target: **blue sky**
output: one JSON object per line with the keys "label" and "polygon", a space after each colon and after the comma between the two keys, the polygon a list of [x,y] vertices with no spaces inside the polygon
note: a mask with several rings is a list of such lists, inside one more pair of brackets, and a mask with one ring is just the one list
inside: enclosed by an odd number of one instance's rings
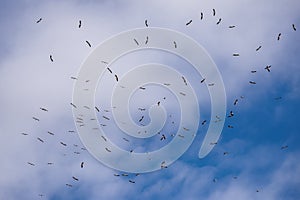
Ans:
{"label": "blue sky", "polygon": [[[300,89],[299,67],[300,41],[300,27],[299,2],[295,0],[283,1],[266,0],[224,1],[217,0],[207,1],[136,1],[35,1],[31,0],[15,2],[3,0],[0,9],[0,24],[1,28],[0,47],[0,107],[2,115],[0,117],[0,156],[1,160],[0,199],[210,199],[300,199],[300,145],[299,123]],[[173,29],[191,37],[204,47],[217,65],[224,82],[227,98],[227,112],[234,111],[234,117],[226,119],[223,131],[218,143],[209,155],[203,159],[198,159],[198,152],[209,123],[199,126],[198,134],[188,151],[167,169],[139,175],[131,174],[127,177],[114,177],[115,173],[122,173],[106,167],[85,151],[77,133],[72,114],[71,102],[74,81],[69,77],[76,76],[83,62],[97,45],[113,35],[130,29],[145,27],[144,22],[147,18],[149,26]],[[207,88],[200,84],[201,77],[195,74],[187,63],[163,52],[146,51],[122,58],[123,68],[117,66],[122,62],[116,62],[112,68],[122,73],[131,66],[154,61],[172,66],[186,77],[194,88],[200,103],[201,121],[210,118],[210,103]],[[175,122],[179,122],[180,110],[175,98],[171,93],[156,86],[149,86],[146,93],[136,92],[132,98],[130,108],[133,119],[137,121],[141,115],[136,109],[136,105],[149,106],[165,95],[171,100],[164,102],[167,112],[173,114]],[[134,140],[129,145],[121,139],[123,133],[114,133],[110,138],[125,149],[134,148],[138,151],[160,147],[170,141],[171,137],[161,143],[159,136],[152,138],[150,142]],[[97,89],[96,100],[100,108],[109,106],[109,93],[115,82],[108,76],[103,76],[104,82]],[[271,73],[264,69],[266,65],[271,65]],[[92,49],[86,45],[85,40],[91,41]],[[78,28],[78,20],[82,20],[82,28]],[[54,63],[49,60],[49,54],[53,55]],[[48,108],[48,112],[41,111],[40,107]],[[185,25],[190,19],[194,20],[189,26]],[[200,21],[200,12],[204,13],[204,18]],[[239,53],[240,57],[233,57],[232,53]],[[239,100],[237,105],[232,105],[235,99]],[[213,7],[216,11],[216,16],[212,16]],[[72,176],[78,177],[79,181],[72,180]],[[40,121],[35,121],[31,117],[38,117]],[[84,168],[80,168],[80,162],[84,162]],[[280,32],[282,36],[278,42],[277,38]],[[150,119],[145,114],[145,123]],[[115,125],[111,122],[113,128],[107,130],[115,130]],[[44,144],[36,139],[43,138]],[[221,24],[215,24],[222,17]],[[255,80],[255,86],[248,83]],[[39,18],[43,20],[39,23],[35,23]],[[293,30],[292,23],[298,30]],[[134,185],[128,180],[135,180]],[[233,29],[227,27],[235,24]],[[67,143],[66,147],[59,142]],[[65,186],[70,183],[73,187]],[[50,136],[49,131],[55,134]],[[28,162],[36,164],[31,166]]]}

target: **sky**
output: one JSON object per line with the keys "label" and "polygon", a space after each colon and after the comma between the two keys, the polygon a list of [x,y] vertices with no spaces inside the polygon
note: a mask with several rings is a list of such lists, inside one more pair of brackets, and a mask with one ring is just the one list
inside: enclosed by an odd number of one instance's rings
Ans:
{"label": "sky", "polygon": [[[299,132],[300,90],[299,62],[300,46],[300,17],[299,12],[300,2],[295,0],[281,1],[264,0],[223,1],[219,0],[203,1],[189,0],[185,1],[171,0],[159,1],[117,0],[37,1],[33,0],[15,1],[2,0],[0,10],[0,25],[1,29],[0,46],[0,137],[0,199],[180,199],[243,199],[280,199],[291,200],[300,198],[300,136]],[[222,77],[226,93],[227,117],[231,110],[235,116],[224,119],[224,127],[219,141],[205,158],[199,159],[198,153],[210,121],[211,105],[208,88],[199,82],[204,78],[196,73],[192,65],[175,55],[161,51],[148,49],[124,55],[110,66],[121,78],[130,70],[139,65],[154,62],[170,66],[184,76],[193,88],[199,101],[200,115],[199,127],[193,143],[181,157],[167,168],[153,172],[138,174],[119,171],[107,167],[92,156],[81,142],[72,111],[73,88],[76,82],[72,77],[77,77],[82,64],[97,46],[118,33],[137,28],[145,28],[146,18],[149,26],[171,29],[182,33],[192,38],[204,48],[215,63]],[[166,101],[160,101],[169,116],[162,131],[166,136],[166,140],[160,140],[161,133],[147,139],[138,139],[128,136],[117,127],[111,111],[111,94],[116,82],[108,71],[98,83],[94,101],[101,110],[97,115],[99,123],[103,122],[103,114],[111,118],[102,131],[110,132],[107,137],[120,147],[128,151],[141,152],[153,151],[169,143],[172,139],[171,133],[176,132],[180,121],[180,107],[175,95],[169,90],[154,84],[146,85],[144,90],[138,90],[130,97],[128,109],[133,121],[138,123],[140,118],[144,115],[143,123],[148,124],[150,120],[148,113],[149,107],[166,96]],[[264,68],[271,65],[270,73]],[[124,141],[123,137],[130,138],[129,142]],[[147,109],[141,112],[138,108],[143,107]],[[83,23],[79,29],[79,19]],[[213,8],[217,13],[213,17]],[[53,62],[48,58],[52,54]],[[203,20],[199,19],[203,12]],[[257,84],[249,84],[252,80]],[[48,109],[44,112],[40,107]],[[200,124],[204,120],[208,121],[204,124]],[[85,42],[90,41],[91,47]],[[129,176],[122,176],[125,172]]]}

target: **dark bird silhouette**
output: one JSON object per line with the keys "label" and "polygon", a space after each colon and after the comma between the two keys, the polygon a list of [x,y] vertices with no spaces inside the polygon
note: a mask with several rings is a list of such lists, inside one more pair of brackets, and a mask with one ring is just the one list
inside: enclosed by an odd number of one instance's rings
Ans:
{"label": "dark bird silhouette", "polygon": [[157,103],[158,107],[160,105],[160,101],[158,101]]}
{"label": "dark bird silhouette", "polygon": [[49,131],[47,133],[51,135],[53,135],[55,134]]}
{"label": "dark bird silhouette", "polygon": [[146,18],[145,22],[145,26],[148,27],[148,22]]}
{"label": "dark bird silhouette", "polygon": [[42,20],[42,18],[39,18],[36,22],[36,23],[40,23]]}
{"label": "dark bird silhouette", "polygon": [[72,177],[73,179],[77,181],[79,181],[79,179],[73,176]]}
{"label": "dark bird silhouette", "polygon": [[118,79],[119,80],[117,75],[115,73],[115,78],[118,83]]}
{"label": "dark bird silhouette", "polygon": [[204,78],[199,82],[202,83],[207,79]]}
{"label": "dark bird silhouette", "polygon": [[21,134],[26,136],[27,135],[29,134],[22,132]]}
{"label": "dark bird silhouette", "polygon": [[122,139],[127,142],[129,142],[129,140],[128,139],[123,137]]}
{"label": "dark bird silhouette", "polygon": [[288,147],[288,145],[284,145],[286,146],[282,146],[281,149],[282,150],[289,148]]}
{"label": "dark bird silhouette", "polygon": [[71,187],[73,186],[70,184],[66,184],[66,186]]}
{"label": "dark bird silhouette", "polygon": [[50,61],[53,62],[54,61],[52,55],[48,56],[50,57]]}
{"label": "dark bird silhouette", "polygon": [[128,181],[131,183],[135,183],[135,181],[131,180]]}
{"label": "dark bird silhouette", "polygon": [[228,125],[228,128],[235,128],[231,125]]}
{"label": "dark bird silhouette", "polygon": [[112,151],[107,148],[104,149],[108,152],[110,152]]}
{"label": "dark bird silhouette", "polygon": [[139,45],[138,41],[135,39],[134,40],[137,45]]}
{"label": "dark bird silhouette", "polygon": [[239,56],[239,54],[238,53],[234,53],[233,56]]}
{"label": "dark bird silhouette", "polygon": [[91,46],[90,42],[86,40],[87,45],[90,47],[91,47]]}
{"label": "dark bird silhouette", "polygon": [[200,19],[203,20],[203,13],[201,11],[200,15]]}
{"label": "dark bird silhouette", "polygon": [[109,63],[105,61],[100,61],[103,63],[107,65]]}
{"label": "dark bird silhouette", "polygon": [[67,144],[62,142],[59,143],[63,145],[63,146],[67,146]]}
{"label": "dark bird silhouette", "polygon": [[113,73],[111,69],[107,67],[107,70],[111,73]]}
{"label": "dark bird silhouette", "polygon": [[36,121],[40,121],[38,118],[34,117],[31,117]]}
{"label": "dark bird silhouette", "polygon": [[49,165],[53,165],[55,163],[51,162],[46,163]]}
{"label": "dark bird silhouette", "polygon": [[186,23],[186,26],[190,25],[192,22],[192,20],[190,20],[190,21]]}
{"label": "dark bird silhouette", "polygon": [[281,35],[281,33],[279,33],[277,39],[279,42]]}
{"label": "dark bird silhouette", "polygon": [[149,37],[147,35],[146,38],[145,44],[147,44],[149,39]]}
{"label": "dark bird silhouette", "polygon": [[177,48],[177,44],[174,40],[173,42],[174,44],[174,48]]}
{"label": "dark bird silhouette", "polygon": [[214,86],[214,83],[209,83],[208,86]]}
{"label": "dark bird silhouette", "polygon": [[203,120],[201,124],[204,125],[207,121],[208,120]]}
{"label": "dark bird silhouette", "polygon": [[33,166],[35,166],[35,164],[30,162],[26,162],[30,165]]}
{"label": "dark bird silhouette", "polygon": [[210,145],[216,145],[218,143],[216,142],[211,142]]}
{"label": "dark bird silhouette", "polygon": [[166,137],[163,133],[160,139],[161,141],[166,139]]}
{"label": "dark bird silhouette", "polygon": [[147,110],[144,108],[138,108],[138,110],[143,111]]}
{"label": "dark bird silhouette", "polygon": [[187,84],[187,83],[186,79],[182,76],[183,81],[185,84],[186,86]]}
{"label": "dark bird silhouette", "polygon": [[77,78],[75,77],[69,77],[72,79],[77,80]]}
{"label": "dark bird silhouette", "polygon": [[228,152],[224,152],[223,155],[228,155],[230,153]]}
{"label": "dark bird silhouette", "polygon": [[79,22],[78,28],[81,28],[82,23],[80,19]]}
{"label": "dark bird silhouette", "polygon": [[45,108],[41,107],[39,108],[43,111],[47,111],[45,112],[49,111]]}
{"label": "dark bird silhouette", "polygon": [[213,10],[213,16],[217,15],[216,14],[216,10],[214,8]]}
{"label": "dark bird silhouette", "polygon": [[230,111],[228,118],[229,117],[233,117],[234,115],[233,111]]}
{"label": "dark bird silhouette", "polygon": [[231,28],[229,29],[234,28],[235,28],[235,25],[231,25],[227,28]]}
{"label": "dark bird silhouette", "polygon": [[256,73],[257,71],[256,70],[252,70],[251,73]]}
{"label": "dark bird silhouette", "polygon": [[84,162],[81,162],[80,167],[83,168],[84,166]]}
{"label": "dark bird silhouette", "polygon": [[69,104],[75,108],[77,108],[76,105],[75,105],[72,103]]}
{"label": "dark bird silhouette", "polygon": [[249,81],[250,84],[255,84],[257,83],[253,81]]}
{"label": "dark bird silhouette", "polygon": [[121,175],[117,174],[115,174],[113,175],[119,177]]}
{"label": "dark bird silhouette", "polygon": [[216,24],[219,25],[222,19],[220,17]]}
{"label": "dark bird silhouette", "polygon": [[234,104],[235,105],[237,105],[238,101],[238,99],[235,99]]}
{"label": "dark bird silhouette", "polygon": [[273,99],[278,100],[282,99],[282,97],[281,97],[277,97]]}
{"label": "dark bird silhouette", "polygon": [[262,46],[258,46],[260,47],[256,48],[256,51],[259,51],[260,50]]}
{"label": "dark bird silhouette", "polygon": [[270,72],[271,65],[269,65],[264,68],[265,69],[269,72]]}
{"label": "dark bird silhouette", "polygon": [[96,105],[95,107],[96,111],[99,112],[100,111],[98,107]]}
{"label": "dark bird silhouette", "polygon": [[139,87],[139,89],[143,90],[147,89],[144,87]]}
{"label": "dark bird silhouette", "polygon": [[120,175],[125,176],[127,177],[129,175],[124,173]]}
{"label": "dark bird silhouette", "polygon": [[140,123],[144,118],[144,116],[142,116],[139,120]]}
{"label": "dark bird silhouette", "polygon": [[296,31],[296,29],[295,24],[292,24],[293,30]]}
{"label": "dark bird silhouette", "polygon": [[109,120],[111,119],[105,116],[101,116],[105,119],[108,120]]}

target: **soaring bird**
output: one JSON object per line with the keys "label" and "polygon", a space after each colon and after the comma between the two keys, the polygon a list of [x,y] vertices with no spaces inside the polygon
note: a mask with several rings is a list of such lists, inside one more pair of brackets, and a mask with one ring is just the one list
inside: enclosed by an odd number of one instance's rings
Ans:
{"label": "soaring bird", "polygon": [[253,81],[249,81],[250,84],[255,84],[257,83]]}
{"label": "soaring bird", "polygon": [[233,126],[232,125],[228,125],[228,128],[233,128]]}
{"label": "soaring bird", "polygon": [[48,134],[53,135],[55,134],[53,133],[49,131],[48,130]]}
{"label": "soaring bird", "polygon": [[203,13],[201,11],[200,16],[201,21],[203,18]]}
{"label": "soaring bird", "polygon": [[39,108],[43,111],[47,111],[45,112],[49,111],[45,108],[41,107]]}
{"label": "soaring bird", "polygon": [[52,63],[54,61],[52,55],[49,56],[51,61]]}
{"label": "soaring bird", "polygon": [[288,147],[288,145],[284,145],[286,146],[282,146],[281,149],[282,150],[289,148]]}
{"label": "soaring bird", "polygon": [[90,42],[86,40],[87,45],[90,47],[91,47],[91,46]]}
{"label": "soaring bird", "polygon": [[146,38],[145,44],[147,44],[149,40],[149,37],[147,35]]}
{"label": "soaring bird", "polygon": [[115,78],[118,83],[118,79],[119,80],[117,75],[115,73]]}
{"label": "soaring bird", "polygon": [[148,22],[146,18],[145,22],[145,26],[148,27]]}
{"label": "soaring bird", "polygon": [[202,83],[207,79],[204,78],[199,82]]}
{"label": "soaring bird", "polygon": [[38,118],[34,117],[31,117],[36,121],[40,121]]}
{"label": "soaring bird", "polygon": [[201,124],[204,125],[207,121],[208,120],[203,120]]}
{"label": "soaring bird", "polygon": [[75,77],[69,77],[72,79],[77,80],[77,78]]}
{"label": "soaring bird", "polygon": [[233,117],[234,115],[233,111],[230,111],[228,118],[229,117]]}
{"label": "soaring bird", "polygon": [[239,54],[238,53],[234,53],[233,56],[239,56]]}
{"label": "soaring bird", "polygon": [[135,181],[131,180],[128,181],[131,183],[135,183]]}
{"label": "soaring bird", "polygon": [[235,99],[234,104],[235,105],[237,105],[238,101],[238,99]]}
{"label": "soaring bird", "polygon": [[98,107],[96,105],[95,107],[96,111],[99,112],[100,111]]}
{"label": "soaring bird", "polygon": [[174,40],[173,42],[174,44],[174,48],[177,48],[177,44]]}
{"label": "soaring bird", "polygon": [[140,123],[144,118],[144,116],[142,116],[139,120]]}
{"label": "soaring bird", "polygon": [[216,24],[219,25],[222,19],[220,17],[218,21]]}
{"label": "soaring bird", "polygon": [[260,47],[256,48],[256,51],[259,51],[260,50],[262,46],[258,46]]}
{"label": "soaring bird", "polygon": [[75,105],[72,103],[69,104],[75,108],[77,108],[76,105]]}
{"label": "soaring bird", "polygon": [[62,142],[59,143],[63,145],[63,146],[67,146],[67,144]]}
{"label": "soaring bird", "polygon": [[39,18],[36,22],[36,23],[40,23],[42,20],[42,18]]}
{"label": "soaring bird", "polygon": [[107,66],[107,70],[111,73],[113,73],[111,69],[108,67]]}
{"label": "soaring bird", "polygon": [[281,35],[281,33],[279,33],[277,39],[279,42]]}
{"label": "soaring bird", "polygon": [[213,16],[217,15],[216,14],[216,12],[214,8],[213,10]]}
{"label": "soaring bird", "polygon": [[78,27],[81,28],[82,23],[80,19],[79,21],[79,23]]}
{"label": "soaring bird", "polygon": [[257,71],[256,70],[252,70],[251,73],[256,73]]}
{"label": "soaring bird", "polygon": [[230,28],[235,28],[235,25],[230,25],[229,28],[232,29]]}
{"label": "soaring bird", "polygon": [[26,162],[30,165],[33,166],[35,166],[35,164],[30,162]]}
{"label": "soaring bird", "polygon": [[108,152],[111,152],[111,150],[109,150],[106,146],[105,150]]}
{"label": "soaring bird", "polygon": [[70,184],[66,184],[66,186],[71,187],[73,186]]}
{"label": "soaring bird", "polygon": [[162,136],[160,139],[161,141],[166,139],[166,137],[163,133]]}
{"label": "soaring bird", "polygon": [[191,20],[187,22],[186,25],[187,26],[191,24],[192,22],[192,20]]}
{"label": "soaring bird", "polygon": [[23,132],[20,134],[24,135],[28,135],[29,134]]}
{"label": "soaring bird", "polygon": [[138,41],[135,39],[134,38],[134,42],[138,45],[139,45]]}
{"label": "soaring bird", "polygon": [[72,177],[73,179],[77,181],[79,181],[79,179],[73,176]]}
{"label": "soaring bird", "polygon": [[80,167],[83,168],[84,166],[84,162],[81,162],[81,163]]}
{"label": "soaring bird", "polygon": [[296,29],[295,24],[292,24],[293,30],[296,31]]}
{"label": "soaring bird", "polygon": [[265,68],[269,73],[270,71],[271,65],[267,65]]}

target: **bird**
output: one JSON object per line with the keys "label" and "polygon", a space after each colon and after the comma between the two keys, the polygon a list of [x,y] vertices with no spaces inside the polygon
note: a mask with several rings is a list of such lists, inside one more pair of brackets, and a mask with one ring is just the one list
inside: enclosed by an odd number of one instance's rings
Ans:
{"label": "bird", "polygon": [[55,134],[53,133],[49,131],[48,130],[48,134],[53,135]]}
{"label": "bird", "polygon": [[269,73],[270,71],[271,65],[267,65],[264,69],[266,69]]}
{"label": "bird", "polygon": [[214,8],[213,10],[213,16],[217,15],[216,14],[216,12]]}
{"label": "bird", "polygon": [[110,152],[112,151],[107,148],[104,149],[108,152]]}
{"label": "bird", "polygon": [[105,119],[108,120],[109,120],[111,119],[105,116],[101,116]]}
{"label": "bird", "polygon": [[157,103],[158,107],[160,105],[160,101],[158,101]]}
{"label": "bird", "polygon": [[145,26],[148,27],[148,22],[146,18],[145,22]]}
{"label": "bird", "polygon": [[63,145],[63,146],[67,146],[67,144],[62,142],[59,143]]}
{"label": "bird", "polygon": [[84,162],[81,162],[80,167],[83,168],[84,166]]}
{"label": "bird", "polygon": [[47,112],[48,110],[48,109],[41,107],[40,108],[41,110]]}
{"label": "bird", "polygon": [[277,37],[278,42],[279,41],[281,36],[281,33],[279,33]]}
{"label": "bird", "polygon": [[115,78],[118,83],[118,77],[115,73]]}
{"label": "bird", "polygon": [[131,183],[135,183],[135,181],[131,180],[128,181]]}
{"label": "bird", "polygon": [[235,99],[234,104],[235,105],[237,105],[238,101],[238,99]]}
{"label": "bird", "polygon": [[121,175],[118,174],[114,174],[114,176],[118,176],[117,177]]}
{"label": "bird", "polygon": [[90,47],[91,47],[91,46],[90,42],[86,40],[87,45]]}
{"label": "bird", "polygon": [[239,54],[238,53],[234,53],[233,56],[239,56]]}
{"label": "bird", "polygon": [[202,83],[207,79],[204,78],[199,82]]}
{"label": "bird", "polygon": [[73,176],[72,177],[73,179],[77,181],[79,181],[79,179]]}
{"label": "bird", "polygon": [[191,24],[192,22],[192,20],[191,20],[187,22],[186,25],[187,26]]}
{"label": "bird", "polygon": [[42,138],[37,137],[37,138],[40,142],[44,143],[44,140],[40,139]]}
{"label": "bird", "polygon": [[42,18],[39,18],[36,22],[36,23],[40,23],[42,20]]}
{"label": "bird", "polygon": [[163,133],[162,136],[160,139],[161,141],[166,139],[166,137]]}
{"label": "bird", "polygon": [[224,152],[223,155],[228,155],[230,153],[228,152]]}
{"label": "bird", "polygon": [[53,165],[53,162],[49,162],[46,164],[50,165]]}
{"label": "bird", "polygon": [[135,39],[134,40],[137,45],[139,45],[138,41]]}
{"label": "bird", "polygon": [[219,25],[222,19],[220,17],[216,24]]}
{"label": "bird", "polygon": [[69,77],[72,79],[77,80],[77,78],[75,77]]}
{"label": "bird", "polygon": [[79,22],[78,28],[81,28],[82,23],[80,19]]}
{"label": "bird", "polygon": [[251,73],[256,73],[257,71],[256,70],[252,70]]}
{"label": "bird", "polygon": [[186,95],[186,94],[182,92],[179,93],[184,96]]}
{"label": "bird", "polygon": [[138,108],[138,110],[143,111],[147,110],[144,108]]}
{"label": "bird", "polygon": [[149,39],[149,37],[147,35],[146,38],[145,44],[147,44]]}
{"label": "bird", "polygon": [[99,112],[100,111],[98,107],[96,105],[95,107],[96,111]]}
{"label": "bird", "polygon": [[234,115],[233,111],[230,111],[228,118],[229,117],[233,117]]}
{"label": "bird", "polygon": [[281,149],[282,150],[289,148],[288,147],[288,145],[284,145],[286,146],[282,146]]}
{"label": "bird", "polygon": [[217,179],[215,178],[214,177],[213,182],[217,182]]}
{"label": "bird", "polygon": [[209,83],[208,86],[214,86],[214,83]]}
{"label": "bird", "polygon": [[76,105],[75,105],[72,103],[69,104],[75,108],[77,108]]}
{"label": "bird", "polygon": [[282,97],[281,97],[277,97],[273,99],[278,100],[282,99]]}
{"label": "bird", "polygon": [[228,125],[228,128],[235,128],[231,125]]}
{"label": "bird", "polygon": [[139,120],[140,123],[144,118],[144,116],[142,116]]}
{"label": "bird", "polygon": [[51,61],[52,63],[54,61],[52,55],[49,56]]}
{"label": "bird", "polygon": [[218,143],[216,142],[211,142],[210,145],[216,145]]}
{"label": "bird", "polygon": [[35,117],[31,117],[36,121],[40,121],[41,120]]}
{"label": "bird", "polygon": [[107,66],[107,70],[111,73],[113,73],[111,69],[108,67]]}
{"label": "bird", "polygon": [[262,46],[261,45],[255,49],[257,50],[255,51],[259,51],[260,50]]}
{"label": "bird", "polygon": [[66,186],[71,187],[73,186],[70,184],[66,184]]}
{"label": "bird", "polygon": [[207,121],[208,120],[203,120],[201,124],[204,125]]}
{"label": "bird", "polygon": [[177,44],[174,40],[173,42],[174,44],[174,48],[177,48]]}
{"label": "bird", "polygon": [[126,176],[127,178],[128,174],[124,173],[120,175],[125,176]]}
{"label": "bird", "polygon": [[231,25],[227,28],[235,28],[235,26],[233,25]]}
{"label": "bird", "polygon": [[293,30],[296,31],[296,29],[295,24],[292,24]]}
{"label": "bird", "polygon": [[29,134],[23,132],[20,134],[24,135],[28,135]]}
{"label": "bird", "polygon": [[144,87],[139,87],[139,89],[143,90],[147,89]]}
{"label": "bird", "polygon": [[250,84],[255,84],[257,83],[253,81],[249,81]]}
{"label": "bird", "polygon": [[35,166],[35,164],[31,162],[27,162],[29,165],[34,166]]}
{"label": "bird", "polygon": [[166,162],[164,160],[161,164],[161,169],[166,168],[167,168]]}
{"label": "bird", "polygon": [[128,139],[123,137],[122,139],[127,142],[129,142],[129,140]]}
{"label": "bird", "polygon": [[201,21],[203,18],[203,13],[201,11],[200,16]]}
{"label": "bird", "polygon": [[182,76],[183,81],[185,84],[186,86],[187,84],[187,83],[186,79]]}

